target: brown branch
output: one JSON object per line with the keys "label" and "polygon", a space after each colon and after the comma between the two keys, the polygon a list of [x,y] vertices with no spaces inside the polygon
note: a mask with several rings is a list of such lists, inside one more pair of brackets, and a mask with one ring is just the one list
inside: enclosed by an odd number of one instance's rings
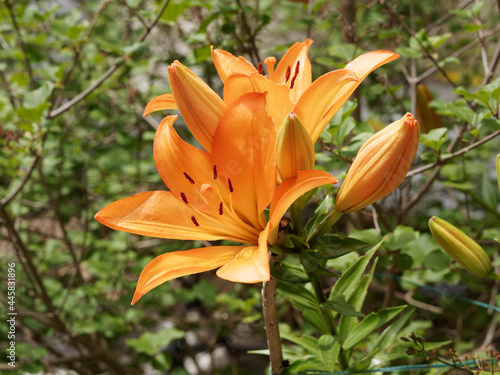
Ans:
{"label": "brown branch", "polygon": [[[124,64],[125,60],[121,59],[114,64],[100,77],[91,85],[86,89],[72,99],[61,106],[51,111],[47,116],[48,119],[51,119],[65,112],[90,94],[104,83],[120,66]],[[156,25],[164,11],[169,4],[170,0],[165,0],[162,5],[156,17],[149,27],[147,27],[137,41],[138,42],[144,41],[147,36],[151,31],[154,26]]]}
{"label": "brown branch", "polygon": [[27,51],[26,46],[21,36],[21,31],[17,22],[14,11],[13,6],[9,0],[5,0],[5,3],[9,11],[10,18],[15,31],[16,37],[23,54],[23,58],[29,78],[31,88],[34,89],[34,83],[33,72]]}
{"label": "brown branch", "polygon": [[49,199],[50,204],[53,210],[60,228],[63,235],[63,239],[70,253],[71,257],[73,261],[73,266],[75,267],[75,271],[79,278],[83,281],[82,275],[79,262],[77,258],[76,253],[70,240],[67,232],[63,222],[62,221],[62,216],[57,203],[54,199],[52,195],[51,190],[45,178],[41,165],[39,165],[38,170],[40,177],[41,182],[44,188]]}
{"label": "brown branch", "polygon": [[33,171],[37,166],[37,165],[41,159],[41,155],[39,153],[35,158],[33,162],[28,168],[22,180],[17,187],[12,190],[9,194],[0,201],[0,206],[6,206],[23,188],[30,178]]}
{"label": "brown branch", "polygon": [[[454,87],[457,85],[450,79],[448,75],[444,69],[440,67],[438,63],[432,54],[421,42],[418,38],[414,38],[417,42],[422,50],[447,81]],[[397,21],[410,37],[415,37],[415,33],[406,25],[394,11],[389,3],[384,1],[386,8],[393,19]]]}
{"label": "brown branch", "polygon": [[[267,341],[270,355],[270,371],[272,375],[280,375],[284,369],[281,342],[278,323],[276,301],[276,294],[277,280],[275,277],[271,276],[270,280],[263,283],[262,294],[262,301],[263,313],[265,324]],[[279,263],[280,259],[280,256],[270,253],[270,263]]]}
{"label": "brown branch", "polygon": [[454,158],[462,155],[477,147],[478,147],[500,135],[500,130],[487,136],[482,139],[463,148],[449,156],[444,159],[438,161],[413,170],[407,173],[406,178],[419,174],[435,167],[439,165],[445,164],[449,161]]}
{"label": "brown branch", "polygon": [[[447,57],[457,58],[468,51],[480,43],[479,39],[475,39],[474,41],[466,45]],[[439,70],[438,66],[433,66],[423,73],[417,78],[419,82],[424,80]],[[484,33],[483,38],[485,39],[493,35],[500,30],[500,25],[498,25],[488,32]]]}

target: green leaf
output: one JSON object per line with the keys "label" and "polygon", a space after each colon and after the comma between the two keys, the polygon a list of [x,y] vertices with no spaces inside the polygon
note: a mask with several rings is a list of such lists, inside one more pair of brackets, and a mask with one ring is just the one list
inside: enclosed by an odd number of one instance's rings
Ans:
{"label": "green leaf", "polygon": [[408,58],[413,58],[417,59],[422,57],[423,55],[420,49],[415,49],[408,47],[402,46],[397,48],[396,49],[396,53],[397,53],[403,57]]}
{"label": "green leaf", "polygon": [[299,284],[291,284],[278,280],[277,289],[290,300],[295,307],[303,313],[304,317],[308,321],[321,332],[327,333],[327,328],[320,310],[320,307],[316,298],[313,293],[304,286]]}
{"label": "green leaf", "polygon": [[282,262],[279,268],[275,267],[277,266],[276,262],[271,264],[271,272],[273,276],[280,280],[290,283],[294,284],[298,283],[303,284],[309,282],[310,280],[308,276],[302,267],[284,262]]}
{"label": "green leaf", "polygon": [[354,307],[345,300],[345,296],[341,295],[337,295],[332,297],[331,297],[325,302],[321,306],[321,307],[338,312],[339,314],[347,316],[361,317],[365,315],[358,311]]}
{"label": "green leaf", "polygon": [[387,238],[383,246],[390,250],[398,250],[400,249],[410,242],[416,239],[419,233],[412,228],[406,226],[398,225],[393,232],[387,235]]}
{"label": "green leaf", "polygon": [[334,337],[330,335],[322,335],[318,341],[318,348],[319,354],[324,365],[327,371],[334,372],[335,370],[335,366],[340,350],[340,345],[338,341]]}
{"label": "green leaf", "polygon": [[420,139],[421,143],[430,148],[434,150],[438,151],[443,144],[448,140],[448,129],[443,127],[444,128],[439,128],[431,130],[426,134],[421,134]]}
{"label": "green leaf", "polygon": [[373,312],[367,315],[360,323],[356,325],[345,340],[342,346],[344,350],[350,350],[356,345],[364,339],[373,331],[379,328],[384,325],[391,320],[402,311],[406,308],[406,305],[403,306],[393,307]]}
{"label": "green leaf", "polygon": [[46,102],[52,91],[54,87],[53,83],[49,81],[44,81],[40,87],[24,95],[23,100],[23,107],[29,109],[36,109]]}
{"label": "green leaf", "polygon": [[317,257],[323,259],[334,259],[354,251],[361,251],[366,249],[372,246],[372,244],[354,238],[333,234],[327,234],[317,241],[314,246],[314,250],[317,250]]}
{"label": "green leaf", "polygon": [[374,352],[381,349],[390,347],[399,336],[400,332],[407,324],[409,320],[413,317],[415,313],[415,309],[412,309],[404,314],[384,330],[377,338],[371,346],[371,351]]}
{"label": "green leaf", "polygon": [[159,352],[162,347],[166,347],[174,340],[183,338],[186,333],[174,327],[170,327],[172,328],[162,329],[154,333],[150,332],[146,332],[142,334],[139,338],[126,340],[126,344],[137,352],[146,354],[150,356],[153,356]]}
{"label": "green leaf", "polygon": [[496,188],[489,178],[489,172],[484,172],[482,176],[481,188],[481,192],[482,200],[491,208],[495,210],[498,204],[498,192]]}
{"label": "green leaf", "polygon": [[385,238],[381,241],[370,250],[366,254],[362,256],[346,270],[342,276],[335,284],[330,294],[330,298],[331,297],[339,295],[344,295],[347,301],[353,293],[355,285],[359,282],[369,262],[375,253],[380,247],[385,239]]}
{"label": "green leaf", "polygon": [[302,347],[309,353],[315,356],[318,356],[318,339],[310,335],[306,334],[302,334],[300,337],[295,335],[291,330],[289,326],[284,324],[279,325],[280,336],[285,339]]}

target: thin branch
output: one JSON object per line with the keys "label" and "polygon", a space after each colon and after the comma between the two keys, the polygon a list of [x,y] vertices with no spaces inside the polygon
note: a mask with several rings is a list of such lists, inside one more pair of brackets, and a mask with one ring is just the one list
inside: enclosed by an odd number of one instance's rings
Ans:
{"label": "thin branch", "polygon": [[[422,50],[440,72],[447,81],[454,87],[457,85],[450,79],[448,75],[444,69],[440,67],[438,63],[432,54],[416,37],[415,39]],[[401,21],[400,17],[394,12],[389,2],[384,2],[389,13],[401,26],[406,32],[406,33],[412,37],[415,37],[415,34],[405,23]]]}
{"label": "thin branch", "polygon": [[[456,58],[460,56],[468,51],[480,43],[479,39],[475,39],[475,40],[466,45],[447,57]],[[437,66],[433,66],[423,73],[417,78],[419,82],[424,80],[438,71],[439,69]],[[484,33],[483,38],[485,39],[497,33],[500,29],[500,25],[498,25],[488,32]]]}
{"label": "thin branch", "polygon": [[17,22],[14,11],[13,6],[9,0],[5,0],[5,4],[6,4],[9,11],[10,16],[15,32],[19,45],[23,53],[23,58],[29,78],[31,88],[34,89],[34,85],[33,72],[27,51],[26,46],[21,36],[21,31]]}
{"label": "thin branch", "polygon": [[77,258],[76,254],[65,227],[61,217],[62,217],[59,206],[53,197],[49,186],[45,178],[41,165],[39,165],[38,170],[40,177],[41,182],[46,192],[53,210],[60,228],[63,235],[63,239],[69,251],[72,258],[76,273],[82,281],[84,280],[81,271],[79,262]]}
{"label": "thin branch", "polygon": [[[120,59],[114,64],[100,77],[91,85],[86,89],[75,97],[61,106],[53,110],[48,114],[47,118],[51,119],[63,113],[72,107],[86,97],[96,89],[110,77],[125,61],[124,59]],[[138,42],[144,41],[147,36],[151,31],[154,26],[156,25],[164,11],[170,2],[170,0],[165,0],[162,5],[156,17],[149,27],[146,28],[141,36],[139,37]]]}
{"label": "thin branch", "polygon": [[500,130],[487,136],[482,139],[463,148],[442,160],[435,162],[413,170],[408,173],[406,177],[408,178],[426,171],[435,167],[436,166],[444,164],[454,158],[464,154],[477,147],[478,147],[500,135]]}
{"label": "thin branch", "polygon": [[19,185],[15,188],[5,197],[0,201],[0,206],[6,206],[23,188],[30,178],[33,171],[37,166],[37,165],[41,159],[41,155],[39,153],[35,158],[32,164],[30,165],[23,178]]}

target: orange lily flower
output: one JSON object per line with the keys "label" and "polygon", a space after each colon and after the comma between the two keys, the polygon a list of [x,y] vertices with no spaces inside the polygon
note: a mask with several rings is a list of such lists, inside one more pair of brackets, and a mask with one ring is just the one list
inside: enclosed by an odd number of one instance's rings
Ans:
{"label": "orange lily flower", "polygon": [[212,58],[220,77],[224,84],[224,100],[227,105],[247,91],[268,92],[268,103],[269,112],[278,129],[289,112],[294,112],[305,126],[314,144],[317,140],[321,133],[331,119],[364,79],[375,69],[399,57],[399,55],[390,51],[380,50],[366,53],[347,64],[345,68],[327,73],[312,82],[311,73],[311,64],[308,58],[309,47],[314,42],[308,38],[305,42],[297,42],[287,51],[274,70],[276,60],[273,56],[266,58],[264,63],[267,65],[269,77],[265,76],[261,65],[256,69],[242,57],[236,57],[224,50],[212,49]]}
{"label": "orange lily flower", "polygon": [[[250,93],[242,96],[226,108],[213,135],[211,154],[182,141],[172,126],[177,116],[168,116],[162,121],[155,135],[154,146],[155,163],[160,175],[170,191],[150,191],[119,200],[104,208],[94,216],[101,223],[111,228],[137,234],[155,237],[185,240],[228,240],[240,242],[244,245],[207,247],[168,253],[158,256],[147,265],[141,273],[132,303],[136,303],[145,293],[168,280],[182,276],[218,268],[217,276],[234,282],[255,283],[270,280],[268,245],[275,244],[280,220],[290,205],[304,193],[320,185],[336,183],[336,179],[328,173],[316,170],[302,171],[276,188],[275,142],[276,136],[274,124],[266,109],[266,94]],[[265,219],[264,212],[269,205],[269,220]]]}
{"label": "orange lily flower", "polygon": [[347,64],[345,68],[327,73],[312,82],[311,66],[308,56],[309,48],[313,41],[308,39],[304,42],[297,42],[288,50],[274,70],[276,59],[270,56],[264,60],[269,72],[269,77],[263,75],[262,65],[256,68],[242,57],[236,57],[230,53],[219,49],[211,50],[214,64],[224,84],[224,101],[219,97],[210,87],[186,67],[176,60],[169,68],[169,81],[172,94],[166,94],[156,97],[147,105],[144,115],[163,109],[179,109],[185,113],[184,121],[206,151],[211,152],[211,140],[217,124],[224,109],[242,95],[251,92],[267,92],[267,108],[278,132],[290,111],[296,114],[309,134],[314,145],[327,124],[364,79],[375,69],[399,57],[396,53],[383,50],[366,53]]}

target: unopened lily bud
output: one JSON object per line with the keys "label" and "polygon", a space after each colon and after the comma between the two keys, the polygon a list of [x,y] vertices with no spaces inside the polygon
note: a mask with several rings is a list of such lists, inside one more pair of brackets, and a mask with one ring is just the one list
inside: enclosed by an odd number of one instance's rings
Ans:
{"label": "unopened lily bud", "polygon": [[284,181],[289,178],[297,176],[297,171],[313,169],[315,158],[314,146],[310,137],[307,131],[297,115],[292,112],[286,116],[277,136],[276,145],[276,161],[280,179]]}
{"label": "unopened lily bud", "polygon": [[223,100],[202,80],[198,77],[189,69],[176,60],[168,69],[168,74],[169,84],[176,104],[186,124],[194,136],[205,150],[211,154],[212,148],[213,136],[224,111],[226,106]]}
{"label": "unopened lily bud", "polygon": [[417,118],[419,122],[422,133],[428,133],[430,130],[442,127],[442,119],[429,104],[434,98],[428,87],[422,83],[417,86]]}
{"label": "unopened lily bud", "polygon": [[500,153],[496,158],[496,168],[497,180],[499,188],[500,188]]}
{"label": "unopened lily bud", "polygon": [[429,226],[431,233],[440,246],[445,250],[448,255],[458,262],[461,266],[476,276],[485,277],[490,277],[492,274],[492,264],[490,259],[482,247],[476,242],[463,232],[448,222],[438,217],[434,216],[429,221]]}
{"label": "unopened lily bud", "polygon": [[395,190],[401,183],[405,177],[414,158],[419,144],[419,124],[411,114],[409,112],[399,120],[389,125],[369,138],[359,151],[341,187],[336,199],[335,210],[344,213],[356,211],[365,207],[383,198]]}

